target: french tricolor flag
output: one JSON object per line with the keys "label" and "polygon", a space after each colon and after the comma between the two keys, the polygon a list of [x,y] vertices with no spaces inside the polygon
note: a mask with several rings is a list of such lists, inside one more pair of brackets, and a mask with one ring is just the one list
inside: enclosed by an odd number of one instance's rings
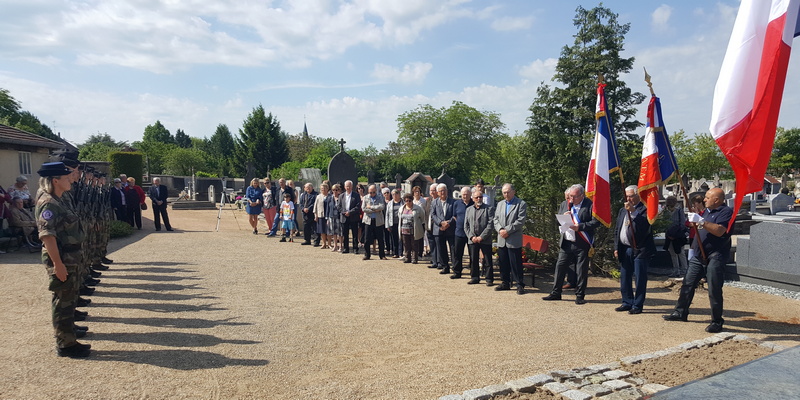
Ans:
{"label": "french tricolor flag", "polygon": [[742,0],[714,93],[710,132],[730,163],[736,178],[736,191],[734,215],[738,212],[745,194],[762,190],[764,176],[772,152],[793,37],[797,35],[797,19],[800,0]]}
{"label": "french tricolor flag", "polygon": [[618,152],[613,130],[613,125],[609,115],[604,90],[605,84],[599,82],[597,92],[596,118],[597,124],[594,143],[586,181],[586,195],[593,203],[592,216],[608,228],[611,224],[611,207],[609,178],[611,172],[620,171]]}
{"label": "french tricolor flag", "polygon": [[647,205],[647,217],[650,223],[653,224],[659,211],[659,199],[658,186],[664,184],[677,174],[678,169],[677,164],[662,117],[660,99],[654,95],[650,99],[647,111],[647,123],[643,146],[640,173],[638,183],[638,192],[642,200]]}

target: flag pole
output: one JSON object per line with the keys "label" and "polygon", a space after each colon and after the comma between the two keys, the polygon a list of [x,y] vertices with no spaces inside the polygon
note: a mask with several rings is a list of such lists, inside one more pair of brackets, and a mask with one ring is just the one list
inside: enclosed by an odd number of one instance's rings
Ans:
{"label": "flag pole", "polygon": [[[688,196],[688,192],[684,185],[680,172],[678,165],[676,163],[674,164],[678,182],[684,197],[684,203],[687,210],[691,210],[691,205],[690,200]],[[695,237],[703,259],[704,263],[706,262],[706,256],[704,248],[700,240],[696,223],[692,223],[692,227],[695,231]],[[651,80],[651,76],[647,73],[646,68],[644,68],[645,80],[650,91],[652,97],[656,97],[652,84]],[[666,135],[666,132],[663,133]]]}

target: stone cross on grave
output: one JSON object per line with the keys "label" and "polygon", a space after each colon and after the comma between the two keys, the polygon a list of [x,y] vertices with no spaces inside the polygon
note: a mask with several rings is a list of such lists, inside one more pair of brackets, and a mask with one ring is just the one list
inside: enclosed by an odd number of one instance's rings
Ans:
{"label": "stone cross on grave", "polygon": [[344,145],[346,142],[343,138],[338,142],[340,145],[340,152],[344,152]]}
{"label": "stone cross on grave", "polygon": [[401,174],[399,173],[398,172],[395,176],[395,180],[396,186],[395,184],[395,189],[401,189],[402,187],[402,182],[403,178]]}

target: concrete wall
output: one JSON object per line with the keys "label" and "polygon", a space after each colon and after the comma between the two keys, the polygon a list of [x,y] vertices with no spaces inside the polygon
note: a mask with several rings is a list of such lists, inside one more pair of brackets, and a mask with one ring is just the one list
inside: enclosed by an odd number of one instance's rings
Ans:
{"label": "concrete wall", "polygon": [[[0,149],[0,184],[5,190],[16,182],[16,177],[21,174],[19,163],[19,150]],[[26,175],[28,178],[28,186],[31,194],[33,197],[38,189],[38,182],[39,176],[36,171],[38,171],[42,164],[49,161],[49,150],[44,148],[30,151],[31,164],[31,173]]]}

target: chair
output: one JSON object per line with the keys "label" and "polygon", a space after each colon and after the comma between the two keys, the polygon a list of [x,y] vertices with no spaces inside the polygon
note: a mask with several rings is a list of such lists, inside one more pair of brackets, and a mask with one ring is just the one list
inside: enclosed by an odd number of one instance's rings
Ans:
{"label": "chair", "polygon": [[534,259],[528,259],[527,262],[523,263],[523,273],[530,271],[531,273],[531,282],[530,286],[534,286],[535,282],[535,269],[539,268],[540,269],[545,267],[535,262],[539,254],[547,252],[550,243],[546,240],[528,235],[523,235],[523,247],[535,251],[535,255]]}

